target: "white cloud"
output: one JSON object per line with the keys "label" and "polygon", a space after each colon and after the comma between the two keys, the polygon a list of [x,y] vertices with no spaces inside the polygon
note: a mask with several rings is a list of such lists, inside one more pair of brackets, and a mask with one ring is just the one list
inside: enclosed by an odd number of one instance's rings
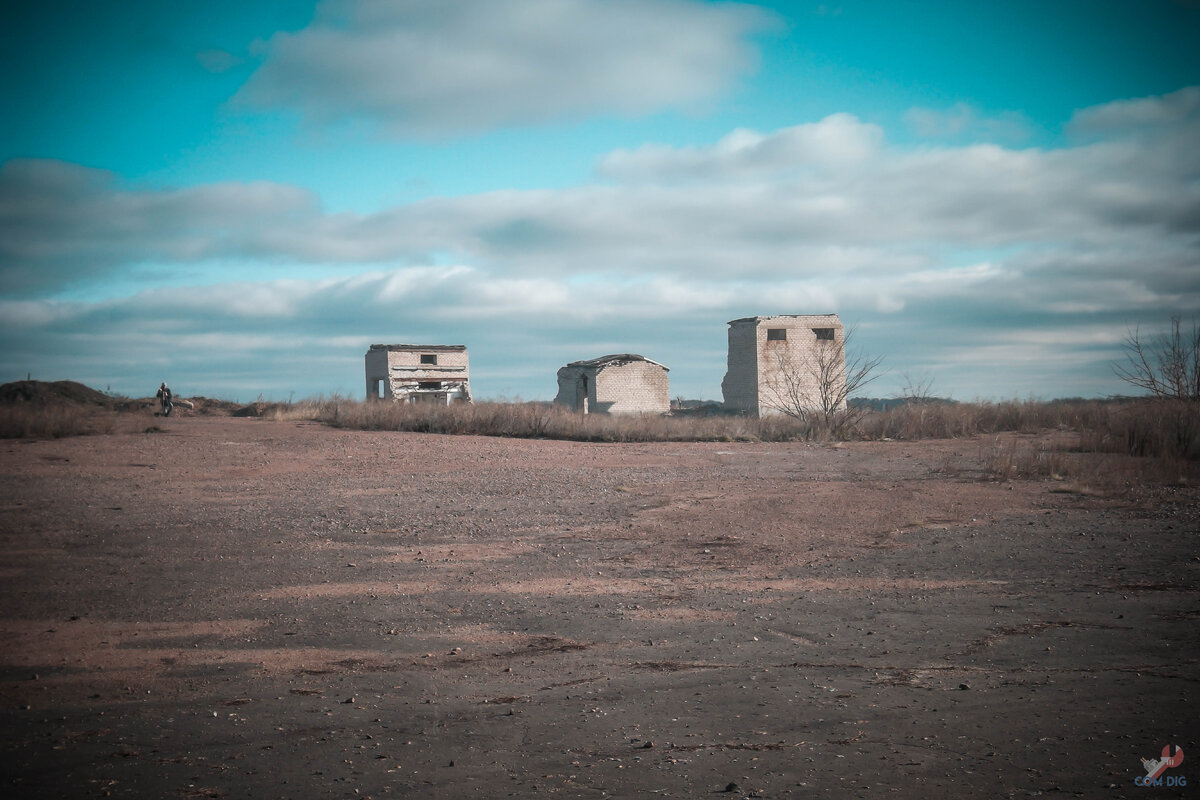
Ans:
{"label": "white cloud", "polygon": [[1078,133],[1093,133],[1110,131],[1153,130],[1172,125],[1185,124],[1194,127],[1200,112],[1200,87],[1193,86],[1160,96],[1121,100],[1080,110],[1073,115],[1069,126]]}
{"label": "white cloud", "polygon": [[1192,143],[1174,139],[1140,156],[1121,138],[1058,150],[1011,150],[992,145],[907,151],[886,147],[880,129],[843,116],[766,135],[739,130],[707,149],[658,148],[610,156],[601,166],[626,178],[625,184],[546,191],[503,191],[461,198],[435,198],[373,214],[326,214],[308,192],[275,184],[218,184],[181,190],[123,189],[106,173],[55,162],[9,162],[0,171],[0,287],[9,296],[35,295],[133,270],[147,262],[204,264],[220,258],[244,259],[268,277],[294,263],[322,264],[334,274],[371,265],[421,264],[436,252],[514,279],[594,274],[614,277],[695,276],[764,280],[866,277],[885,285],[917,270],[929,274],[965,266],[952,252],[1015,247],[1050,262],[1074,265],[1063,281],[1097,279],[1088,262],[1134,260],[1162,294],[1179,294],[1157,276],[1195,268],[1195,239],[1200,228],[1200,187],[1185,166],[1194,159]]}
{"label": "white cloud", "polygon": [[296,109],[313,122],[365,118],[398,135],[434,136],[475,132],[501,126],[521,126],[609,113],[635,114],[705,102],[755,66],[756,56],[747,36],[775,23],[767,11],[747,5],[713,4],[691,0],[388,0],[326,0],[309,27],[294,33],[278,33],[260,46],[266,60],[237,96],[240,101],[260,106]]}
{"label": "white cloud", "polygon": [[913,108],[906,112],[904,120],[913,132],[920,137],[934,139],[968,139],[976,141],[1015,143],[1025,141],[1030,136],[1030,126],[1024,116],[1016,112],[1006,112],[993,116],[984,115],[971,105],[960,102],[944,109]]}
{"label": "white cloud", "polygon": [[652,182],[686,180],[747,180],[772,181],[795,176],[798,170],[813,170],[822,173],[838,173],[859,167],[878,153],[883,141],[883,132],[878,126],[863,123],[851,114],[834,114],[816,123],[799,125],[767,135],[744,129],[736,130],[708,148],[676,148],[660,145],[647,145],[634,150],[618,150],[604,157],[597,166],[600,176],[630,182]]}
{"label": "white cloud", "polygon": [[[966,329],[996,349],[1030,331],[1069,342],[1076,326],[1123,325],[1200,309],[1200,162],[1191,131],[1200,113],[1177,94],[1137,102],[1081,112],[1076,119],[1141,119],[1083,143],[1051,149],[1016,150],[993,144],[905,149],[888,144],[881,129],[845,114],[775,132],[735,131],[706,148],[648,147],[609,155],[599,169],[612,183],[556,190],[495,192],[460,198],[435,198],[370,214],[328,214],[307,191],[275,184],[222,184],[175,190],[124,187],[109,173],[56,162],[14,161],[0,168],[0,326],[8,352],[0,367],[23,376],[34,353],[50,352],[46,343],[74,337],[65,354],[99,330],[144,353],[133,332],[151,330],[200,335],[215,329],[265,336],[383,339],[469,339],[516,353],[516,373],[551,369],[535,340],[595,356],[593,343],[621,339],[666,363],[694,358],[691,340],[671,333],[683,326],[713,337],[696,346],[721,350],[724,320],[755,313],[829,311],[878,323],[882,346],[960,371],[961,363],[935,357]],[[185,263],[198,284],[213,269],[212,287],[162,288],[108,301],[66,303],[62,291],[139,275],[149,261],[168,269]],[[223,285],[228,260],[247,265],[242,284]],[[719,386],[720,364],[706,380]],[[1093,352],[1078,362],[1095,369]],[[292,278],[298,264],[309,279]]]}
{"label": "white cloud", "polygon": [[1148,275],[1195,268],[1195,240],[1200,231],[1200,157],[1191,139],[1165,136],[1147,148],[1124,136],[1051,150],[1014,150],[990,144],[910,150],[887,146],[881,130],[847,115],[767,134],[738,130],[707,148],[650,147],[611,154],[600,162],[600,173],[622,182],[549,191],[500,191],[459,198],[433,198],[371,214],[323,212],[316,197],[298,188],[269,183],[209,185],[177,190],[125,189],[108,173],[58,162],[16,161],[0,167],[0,286],[7,295],[33,296],[129,273],[145,262],[204,264],[221,258],[246,260],[267,278],[294,263],[323,265],[334,274],[357,269],[428,263],[436,253],[513,278],[594,274],[611,276],[699,275],[710,278],[809,279],[865,274],[885,281],[895,274],[963,267],[967,262],[953,252],[1015,247],[1087,270],[1082,254],[1094,260],[1132,259]]}
{"label": "white cloud", "polygon": [[81,281],[105,279],[118,269],[149,260],[185,262],[231,254],[264,253],[258,241],[262,231],[297,229],[318,213],[315,197],[297,188],[270,183],[216,184],[177,190],[128,190],[118,187],[114,174],[59,161],[14,159],[0,166],[0,293],[36,293]]}

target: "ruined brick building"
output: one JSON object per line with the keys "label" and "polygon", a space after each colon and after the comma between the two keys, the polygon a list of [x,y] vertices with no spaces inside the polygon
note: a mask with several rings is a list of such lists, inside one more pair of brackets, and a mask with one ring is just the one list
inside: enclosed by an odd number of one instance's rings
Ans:
{"label": "ruined brick building", "polygon": [[435,345],[373,344],[365,355],[366,391],[368,399],[387,399],[403,402],[428,402],[446,405],[456,402],[471,402],[467,349],[465,345]]}
{"label": "ruined brick building", "polygon": [[736,319],[729,322],[727,372],[722,383],[724,403],[727,409],[755,416],[777,413],[792,413],[803,410],[837,410],[845,407],[845,345],[844,328],[836,314],[818,315],[785,315]]}
{"label": "ruined brick building", "polygon": [[670,409],[668,367],[637,354],[614,354],[593,359],[573,362],[559,369],[557,374],[558,390],[555,402],[582,413],[644,413],[667,414]]}

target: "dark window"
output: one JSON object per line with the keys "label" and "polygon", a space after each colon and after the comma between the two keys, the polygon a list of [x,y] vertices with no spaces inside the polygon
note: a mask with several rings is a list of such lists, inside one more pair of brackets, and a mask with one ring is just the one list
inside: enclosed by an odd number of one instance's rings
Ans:
{"label": "dark window", "polygon": [[821,328],[817,329],[812,329],[818,340],[827,340],[831,341],[835,339],[834,330],[833,328]]}
{"label": "dark window", "polygon": [[438,390],[442,388],[441,382],[437,381],[423,381],[418,384],[419,389],[426,390]]}
{"label": "dark window", "polygon": [[420,357],[420,363],[423,365],[437,365],[437,354],[422,354]]}
{"label": "dark window", "polygon": [[787,329],[781,328],[767,329],[767,341],[782,341],[787,339]]}

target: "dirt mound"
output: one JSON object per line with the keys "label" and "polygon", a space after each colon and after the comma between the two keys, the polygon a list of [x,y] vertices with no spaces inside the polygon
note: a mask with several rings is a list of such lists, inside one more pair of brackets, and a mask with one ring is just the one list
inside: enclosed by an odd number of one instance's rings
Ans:
{"label": "dirt mound", "polygon": [[[200,396],[184,397],[176,396],[173,401],[175,408],[174,413],[180,413],[193,412],[197,414],[222,416],[231,414],[240,407],[237,403]],[[159,402],[157,398],[149,397],[132,402],[139,404],[138,407],[151,407],[158,408]]]}
{"label": "dirt mound", "polygon": [[279,408],[281,404],[275,403],[255,402],[232,411],[232,416],[242,418],[260,418],[264,416],[269,412]]}
{"label": "dirt mound", "polygon": [[61,403],[102,406],[110,406],[114,403],[111,398],[100,392],[75,381],[46,382],[33,380],[25,380],[0,385],[0,404],[29,403],[34,404]]}
{"label": "dirt mound", "polygon": [[231,414],[239,408],[239,404],[229,401],[210,398],[202,396],[187,398],[193,403],[195,412],[199,414],[220,415],[227,415]]}
{"label": "dirt mound", "polygon": [[[203,396],[182,397],[176,396],[174,400],[174,408],[173,415],[183,415],[193,413],[199,415],[222,416],[233,415],[240,405],[230,401],[211,398]],[[159,410],[159,400],[154,397],[144,397],[119,401],[114,404],[115,410],[133,412],[148,409]]]}
{"label": "dirt mound", "polygon": [[[138,411],[149,408],[158,408],[159,401],[154,397],[130,398],[114,398],[74,381],[49,382],[33,380],[23,380],[0,385],[0,406],[19,404],[41,405],[52,404],[68,404],[105,407],[124,412]],[[175,397],[176,411],[191,411],[198,414],[211,415],[227,415],[242,407],[238,403],[201,396],[187,398]]]}

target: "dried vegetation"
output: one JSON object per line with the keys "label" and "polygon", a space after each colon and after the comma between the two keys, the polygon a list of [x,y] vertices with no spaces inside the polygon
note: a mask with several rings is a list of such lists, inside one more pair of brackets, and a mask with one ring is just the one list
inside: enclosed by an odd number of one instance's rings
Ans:
{"label": "dried vegetation", "polygon": [[1043,477],[1087,483],[1145,479],[1169,483],[1194,482],[1200,475],[1200,404],[1159,399],[1120,401],[1026,401],[961,403],[921,402],[863,414],[853,432],[836,431],[818,422],[779,415],[760,419],[723,415],[657,416],[584,416],[550,405],[534,403],[488,403],[447,407],[361,402],[334,398],[276,407],[264,413],[267,418],[316,420],[342,428],[610,442],[691,441],[831,441],[839,439],[906,440],[989,437],[979,453],[986,474],[993,479]]}
{"label": "dried vegetation", "polygon": [[[1200,476],[1200,403],[1173,399],[1022,401],[960,403],[922,399],[861,413],[853,430],[836,429],[818,419],[803,420],[781,414],[760,419],[709,413],[679,413],[675,415],[581,415],[548,403],[490,402],[445,407],[321,397],[296,403],[254,403],[252,416],[270,420],[308,420],[348,429],[625,443],[687,441],[751,442],[865,440],[908,440],[986,437],[979,454],[985,474],[994,479],[1049,478],[1082,483],[1145,479],[1168,483],[1194,483]],[[117,431],[122,412],[147,410],[138,402],[86,402],[13,396],[0,403],[0,438],[55,438]],[[212,401],[186,413],[243,413],[231,405]]]}

